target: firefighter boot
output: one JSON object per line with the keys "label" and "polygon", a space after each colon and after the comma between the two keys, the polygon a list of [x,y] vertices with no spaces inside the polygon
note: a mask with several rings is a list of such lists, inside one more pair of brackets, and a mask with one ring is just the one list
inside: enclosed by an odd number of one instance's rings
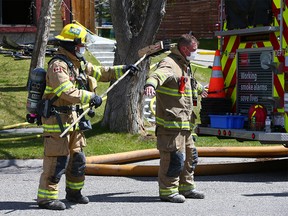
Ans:
{"label": "firefighter boot", "polygon": [[50,200],[48,201],[43,202],[39,203],[38,202],[38,206],[43,209],[58,210],[64,210],[66,209],[66,205],[62,202],[58,200]]}
{"label": "firefighter boot", "polygon": [[75,203],[84,204],[88,204],[89,202],[89,201],[88,197],[84,196],[81,194],[81,190],[73,190],[69,188],[66,188],[66,199],[71,202]]}
{"label": "firefighter boot", "polygon": [[182,191],[179,193],[182,194],[185,198],[200,199],[204,199],[205,196],[203,192],[197,191],[196,189],[192,189],[194,190]]}
{"label": "firefighter boot", "polygon": [[185,201],[185,197],[182,195],[177,193],[175,194],[174,194],[167,196],[160,196],[160,200],[163,201],[165,201],[175,203],[184,203]]}

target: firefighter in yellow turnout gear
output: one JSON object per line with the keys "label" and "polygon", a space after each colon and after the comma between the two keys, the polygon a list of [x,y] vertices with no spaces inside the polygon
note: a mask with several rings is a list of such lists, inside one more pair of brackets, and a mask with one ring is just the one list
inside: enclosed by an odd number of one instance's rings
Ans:
{"label": "firefighter in yellow turnout gear", "polygon": [[[66,180],[66,199],[71,202],[83,204],[87,204],[90,200],[81,194],[81,190],[84,186],[85,174],[85,157],[83,149],[86,145],[86,140],[82,128],[77,125],[70,130],[64,138],[60,138],[60,134],[79,116],[79,106],[89,103],[92,106],[96,108],[101,105],[102,99],[95,94],[96,84],[96,80],[106,82],[117,79],[129,69],[132,74],[136,72],[138,68],[133,65],[122,65],[110,67],[95,66],[90,63],[86,63],[85,73],[81,74],[85,77],[86,85],[90,79],[95,86],[90,86],[85,90],[78,81],[81,78],[80,73],[81,62],[85,49],[85,40],[87,33],[85,29],[76,24],[68,24],[63,29],[60,35],[55,37],[59,42],[59,48],[55,57],[49,62],[46,77],[46,88],[43,97],[46,101],[51,100],[50,106],[44,107],[42,119],[42,124],[44,131],[43,135],[44,139],[44,148],[43,171],[41,175],[38,191],[37,202],[40,208],[56,210],[64,210],[67,206],[58,199],[58,184],[63,174],[65,174]],[[44,109],[48,107],[48,111]]]}
{"label": "firefighter in yellow turnout gear", "polygon": [[193,89],[191,85],[192,81],[191,70],[188,62],[194,58],[198,47],[198,41],[193,35],[186,34],[179,37],[178,46],[173,48],[168,56],[161,61],[155,71],[150,73],[146,82],[144,89],[147,96],[152,96],[156,94],[156,124],[157,146],[160,153],[160,166],[158,174],[159,193],[161,201],[167,201],[177,203],[181,203],[185,202],[185,198],[189,198],[204,199],[204,194],[196,190],[193,175],[198,160],[198,156],[192,135],[193,107],[192,93],[195,88],[199,95],[206,97],[207,93],[204,88],[200,83],[196,82]]}

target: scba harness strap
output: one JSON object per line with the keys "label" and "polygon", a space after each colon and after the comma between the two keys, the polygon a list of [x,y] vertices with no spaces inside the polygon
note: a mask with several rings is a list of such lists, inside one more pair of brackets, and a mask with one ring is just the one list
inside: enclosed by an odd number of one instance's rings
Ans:
{"label": "scba harness strap", "polygon": [[[59,97],[56,95],[55,95],[50,99],[43,99],[39,101],[37,105],[38,115],[44,117],[44,118],[48,118],[52,115],[55,115],[59,126],[62,132],[65,130],[63,126],[62,119],[61,121],[60,113],[66,113],[71,110],[72,111],[76,111],[76,106],[60,106],[62,107],[53,106],[53,104]],[[66,58],[66,56],[62,55],[56,55],[47,63],[50,64],[53,60],[58,59],[59,59],[65,62],[71,71],[73,71],[73,63]]]}
{"label": "scba harness strap", "polygon": [[[70,111],[76,111],[78,114],[83,112],[83,108],[81,110],[79,106],[64,106],[56,107],[58,106],[53,106],[53,104],[58,98],[57,94],[50,99],[42,100],[41,101],[39,111],[43,117],[48,118],[52,115],[55,115],[59,126],[61,131],[61,133],[63,133],[65,129],[64,130],[63,124],[61,120],[60,114],[62,113],[66,113]],[[75,66],[73,64],[66,56],[62,55],[56,55],[47,63],[51,64],[49,63],[56,59],[59,59],[65,62],[70,70],[70,71],[74,73],[75,77],[80,89],[84,89],[87,90],[86,86],[81,76],[77,76],[75,72],[73,67]],[[86,131],[92,129],[91,122],[83,117],[79,123],[80,130]]]}
{"label": "scba harness strap", "polygon": [[59,59],[65,62],[68,66],[71,71],[73,71],[73,64],[66,56],[59,54],[55,54],[57,55],[54,55],[50,61],[49,60],[48,64],[54,60]]}

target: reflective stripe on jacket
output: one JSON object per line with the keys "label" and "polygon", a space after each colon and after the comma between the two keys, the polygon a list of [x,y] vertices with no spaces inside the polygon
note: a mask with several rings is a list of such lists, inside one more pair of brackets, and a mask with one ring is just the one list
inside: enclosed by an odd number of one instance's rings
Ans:
{"label": "reflective stripe on jacket", "polygon": [[123,69],[124,65],[110,66],[98,66],[94,65],[93,67],[93,71],[91,75],[93,77],[98,81],[103,82],[108,82],[112,80],[116,80],[120,78],[124,73]]}
{"label": "reflective stripe on jacket", "polygon": [[[156,90],[156,124],[163,127],[167,129],[180,130],[191,130],[192,128],[191,119],[192,121],[192,113],[193,105],[192,98],[191,75],[188,69],[188,63],[180,53],[176,46],[168,56],[161,61],[158,65],[155,71],[150,73],[146,82],[146,85],[152,85]],[[179,92],[179,82],[182,76],[186,77],[185,89],[183,94]],[[203,89],[202,85],[198,83],[197,88],[198,94],[202,93]]]}
{"label": "reflective stripe on jacket", "polygon": [[[73,70],[70,69],[66,62],[61,59],[56,58],[51,61],[48,66],[46,77],[46,88],[43,97],[45,99],[50,99],[56,95],[59,97],[52,105],[59,107],[64,106],[69,106],[77,104],[87,104],[90,100],[93,93],[89,91],[77,88],[76,83],[76,78],[79,74],[80,61],[76,57],[66,50],[60,47],[57,54],[66,56],[73,64]],[[42,118],[44,132],[61,132],[58,122],[54,114],[50,118]],[[60,115],[63,126],[66,128],[74,121],[78,118],[76,112],[71,110],[71,111],[65,113],[61,113]]]}
{"label": "reflective stripe on jacket", "polygon": [[[46,132],[53,133],[61,133],[61,129],[59,125],[60,124],[43,124],[42,126],[44,131]],[[71,125],[66,123],[64,124],[63,125],[64,130],[65,130]],[[79,125],[77,124],[76,123],[75,130],[79,130]],[[71,128],[70,131],[73,131],[74,129],[75,128]]]}

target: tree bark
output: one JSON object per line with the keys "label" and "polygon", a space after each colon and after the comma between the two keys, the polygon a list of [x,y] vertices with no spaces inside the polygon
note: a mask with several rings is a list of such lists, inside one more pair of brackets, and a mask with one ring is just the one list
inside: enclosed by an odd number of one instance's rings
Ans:
{"label": "tree bark", "polygon": [[45,58],[45,54],[48,41],[49,37],[51,23],[53,7],[54,7],[54,0],[42,0],[41,3],[41,8],[39,20],[37,26],[37,30],[35,38],[35,42],[33,50],[32,57],[30,65],[30,72],[35,68],[40,67],[44,68]]}
{"label": "tree bark", "polygon": [[[157,32],[165,12],[166,0],[125,0],[121,1],[117,0],[110,0],[110,9],[115,36],[117,43],[115,55],[114,65],[125,64],[133,64],[139,59],[138,50],[149,45],[153,44]],[[137,75],[132,77],[128,76],[125,78],[109,92],[108,96],[102,125],[108,127],[111,131],[118,132],[128,132],[134,134],[144,130],[143,123],[143,92],[147,71],[148,73],[149,62],[149,58],[146,58],[140,65],[140,70]]]}

